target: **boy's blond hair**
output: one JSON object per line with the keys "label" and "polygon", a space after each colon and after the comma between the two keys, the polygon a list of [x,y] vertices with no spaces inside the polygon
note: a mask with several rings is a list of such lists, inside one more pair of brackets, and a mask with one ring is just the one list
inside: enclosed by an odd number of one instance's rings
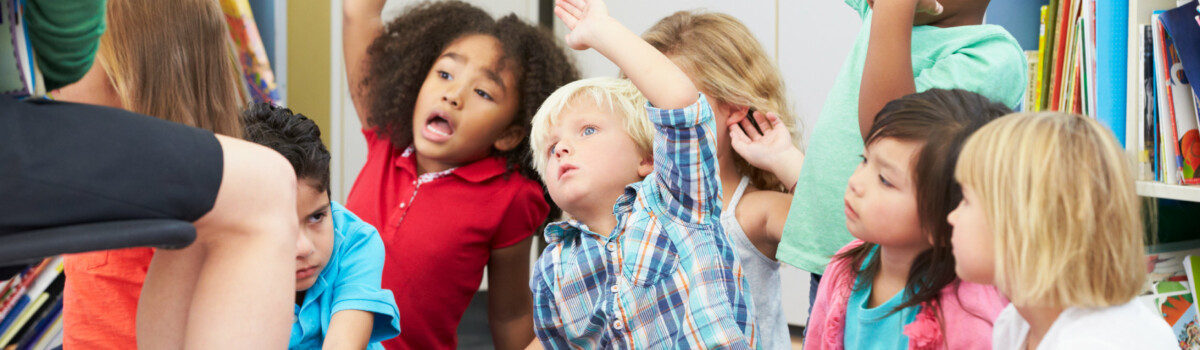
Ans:
{"label": "boy's blond hair", "polygon": [[653,151],[653,127],[648,119],[646,110],[647,100],[642,94],[630,81],[625,79],[601,77],[578,80],[563,86],[551,94],[543,103],[533,118],[530,138],[530,142],[533,164],[539,175],[545,178],[545,167],[549,157],[548,148],[549,129],[559,121],[561,115],[582,102],[589,102],[602,110],[606,110],[616,118],[622,118],[625,131],[635,143],[644,156],[650,156]]}
{"label": "boy's blond hair", "polygon": [[1110,131],[1087,117],[1060,113],[1022,113],[1003,117],[985,126],[968,140],[960,156],[956,172],[957,181],[976,190],[994,237],[996,286],[1016,305],[1059,307],[1104,307],[1127,303],[1139,293],[1146,278],[1142,219],[1130,163]]}
{"label": "boy's blond hair", "polygon": [[[699,90],[722,104],[734,106],[749,106],[765,112],[775,112],[789,130],[797,131],[795,116],[789,105],[784,84],[779,70],[747,27],[735,18],[727,14],[680,11],[662,19],[648,30],[643,36],[646,41],[670,58],[691,77]],[[756,189],[782,190],[793,184],[783,184],[770,172],[753,167],[734,151],[732,155],[738,173],[749,176]]]}

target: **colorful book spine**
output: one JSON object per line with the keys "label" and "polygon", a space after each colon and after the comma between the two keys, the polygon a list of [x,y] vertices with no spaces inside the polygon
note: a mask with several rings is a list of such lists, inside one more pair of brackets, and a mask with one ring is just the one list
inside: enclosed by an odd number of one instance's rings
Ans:
{"label": "colorful book spine", "polygon": [[1065,2],[1071,0],[1050,0],[1047,6],[1047,13],[1045,26],[1046,30],[1045,36],[1046,40],[1045,50],[1040,60],[1043,64],[1042,77],[1042,84],[1040,88],[1040,101],[1039,110],[1049,110],[1050,102],[1050,92],[1052,88],[1051,83],[1054,78],[1054,58],[1057,47],[1055,39],[1057,32],[1057,23],[1060,6],[1060,2]]}
{"label": "colorful book spine", "polygon": [[1099,121],[1113,131],[1120,144],[1130,148],[1134,140],[1126,140],[1127,94],[1127,60],[1129,29],[1129,0],[1102,0],[1095,2],[1096,49],[1095,94],[1096,115]]}
{"label": "colorful book spine", "polygon": [[1038,52],[1033,89],[1029,92],[1033,97],[1033,102],[1028,109],[1031,111],[1040,111],[1044,109],[1042,104],[1043,100],[1042,93],[1045,74],[1045,58],[1047,47],[1047,43],[1046,38],[1048,18],[1050,10],[1048,5],[1042,5],[1040,11],[1041,16],[1038,43]]}

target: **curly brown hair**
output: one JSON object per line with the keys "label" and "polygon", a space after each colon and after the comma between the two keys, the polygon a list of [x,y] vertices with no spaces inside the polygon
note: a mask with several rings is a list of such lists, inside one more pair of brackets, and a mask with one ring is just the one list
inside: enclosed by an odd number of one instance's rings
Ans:
{"label": "curly brown hair", "polygon": [[[399,16],[386,25],[383,32],[368,48],[368,71],[363,83],[365,88],[371,92],[369,124],[377,126],[376,131],[381,137],[388,137],[396,148],[404,148],[413,143],[412,120],[418,94],[434,62],[450,44],[463,37],[476,34],[490,35],[500,43],[504,51],[501,60],[501,67],[512,72],[517,82],[519,97],[517,110],[511,125],[521,125],[528,134],[532,118],[543,101],[560,86],[578,79],[579,75],[572,61],[548,30],[541,29],[524,22],[512,14],[496,20],[483,10],[469,4],[457,1],[421,2],[409,7]],[[517,147],[507,151],[493,150],[493,155],[506,158],[509,171],[517,171],[527,178],[540,182],[540,178],[530,165],[529,139],[525,137]]]}

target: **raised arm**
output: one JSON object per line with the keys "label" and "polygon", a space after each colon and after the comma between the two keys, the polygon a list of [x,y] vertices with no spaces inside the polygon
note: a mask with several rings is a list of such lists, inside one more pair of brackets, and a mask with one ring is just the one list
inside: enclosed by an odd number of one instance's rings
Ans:
{"label": "raised arm", "polygon": [[699,92],[688,76],[668,58],[620,23],[609,16],[606,6],[602,0],[555,0],[555,15],[563,21],[570,31],[566,38],[566,43],[573,49],[579,50],[594,49],[618,66],[655,107],[663,109],[678,109],[686,107],[696,102]]}
{"label": "raised arm", "polygon": [[940,12],[940,4],[933,0],[878,0],[874,2],[867,55],[863,69],[859,95],[858,116],[861,135],[865,139],[874,121],[875,116],[888,102],[916,92],[911,55],[911,44],[913,21],[917,11],[935,13]]}
{"label": "raised arm", "polygon": [[358,117],[364,128],[370,127],[368,123],[370,109],[368,104],[370,100],[368,94],[362,83],[369,68],[367,61],[367,50],[370,45],[383,31],[383,25],[381,15],[385,0],[343,0],[343,49],[348,85]]}

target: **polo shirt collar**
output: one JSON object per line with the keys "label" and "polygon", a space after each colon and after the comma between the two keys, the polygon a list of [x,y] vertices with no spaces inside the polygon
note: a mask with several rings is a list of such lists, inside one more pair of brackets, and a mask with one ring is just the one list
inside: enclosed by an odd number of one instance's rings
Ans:
{"label": "polo shirt collar", "polygon": [[[447,170],[448,173],[459,177],[469,182],[478,183],[486,181],[495,177],[503,175],[507,170],[507,163],[505,159],[501,157],[492,157],[490,156],[466,165]],[[410,146],[403,151],[401,155],[393,160],[394,166],[405,170],[413,174],[417,173],[414,147]]]}

